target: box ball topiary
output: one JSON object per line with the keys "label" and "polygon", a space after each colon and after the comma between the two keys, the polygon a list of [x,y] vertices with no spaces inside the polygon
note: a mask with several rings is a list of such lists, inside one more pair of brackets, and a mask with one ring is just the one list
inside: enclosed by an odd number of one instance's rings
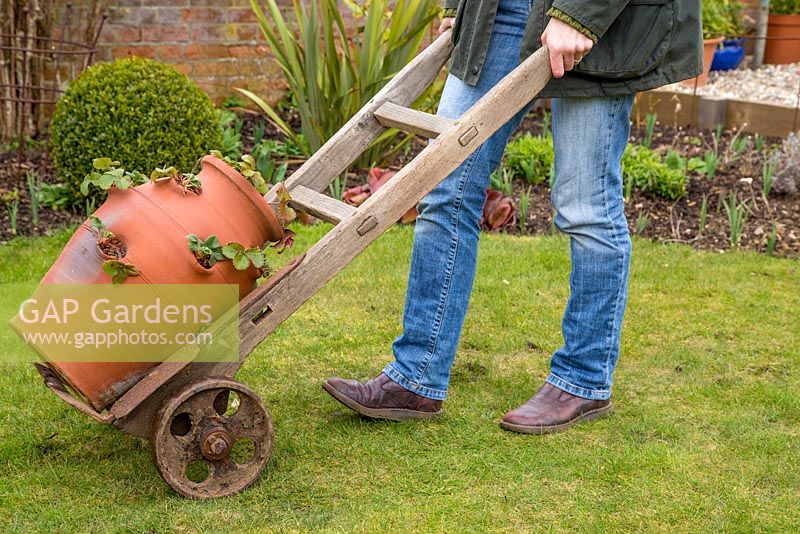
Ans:
{"label": "box ball topiary", "polygon": [[[68,188],[73,206],[83,206],[85,197],[78,190],[86,174],[91,171],[93,158],[109,157],[120,162],[125,169],[149,173],[153,168],[173,166],[185,172],[192,169],[200,158],[221,143],[221,131],[214,106],[206,94],[184,75],[168,65],[151,60],[134,57],[96,65],[86,70],[73,82],[58,103],[50,127],[50,152],[58,175]],[[102,201],[103,191],[93,191],[89,194]]]}

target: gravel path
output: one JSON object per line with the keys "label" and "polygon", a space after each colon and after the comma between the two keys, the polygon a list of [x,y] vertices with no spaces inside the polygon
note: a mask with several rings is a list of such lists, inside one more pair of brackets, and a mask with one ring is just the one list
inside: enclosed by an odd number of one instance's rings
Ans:
{"label": "gravel path", "polygon": [[[726,71],[712,71],[709,76],[709,81],[706,86],[697,88],[698,94],[720,96],[725,98],[779,104],[792,107],[797,106],[800,93],[800,63],[782,65],[765,65],[758,69],[752,70],[743,66],[736,70]],[[691,93],[695,90],[693,86],[678,83],[667,86],[663,89],[683,93]]]}

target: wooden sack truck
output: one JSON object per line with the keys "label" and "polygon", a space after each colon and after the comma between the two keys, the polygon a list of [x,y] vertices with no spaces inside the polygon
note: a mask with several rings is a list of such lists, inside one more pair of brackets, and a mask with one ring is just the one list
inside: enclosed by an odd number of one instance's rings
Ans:
{"label": "wooden sack truck", "polygon": [[[271,457],[274,433],[270,414],[255,392],[234,380],[240,366],[257,345],[458,166],[488,138],[536,96],[551,78],[548,51],[544,47],[529,57],[456,121],[408,108],[434,80],[450,56],[453,46],[449,31],[439,37],[400,72],[284,183],[291,196],[291,206],[335,225],[323,238],[239,302],[239,361],[226,363],[168,362],[158,364],[102,413],[74,395],[49,365],[35,364],[46,384],[62,400],[100,422],[109,424],[131,435],[152,440],[155,463],[164,480],[181,495],[194,498],[213,498],[234,494],[253,484]],[[321,193],[389,126],[436,139],[363,204],[356,208]],[[239,439],[253,440],[252,457],[244,463],[234,462],[230,452]],[[201,482],[191,481],[186,470],[196,460],[210,463],[209,475]],[[238,410],[225,414],[231,396],[238,396]],[[274,207],[278,202],[275,188],[265,198]]]}

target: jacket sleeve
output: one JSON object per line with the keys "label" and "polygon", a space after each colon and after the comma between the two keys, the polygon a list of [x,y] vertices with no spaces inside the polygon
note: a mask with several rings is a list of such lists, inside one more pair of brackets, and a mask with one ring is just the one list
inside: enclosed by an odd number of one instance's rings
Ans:
{"label": "jacket sleeve", "polygon": [[[606,1],[588,0],[554,0],[552,8],[548,11],[548,15],[572,26],[596,41],[603,36],[622,11],[628,4],[628,0],[610,0]],[[582,31],[578,26],[588,31]]]}

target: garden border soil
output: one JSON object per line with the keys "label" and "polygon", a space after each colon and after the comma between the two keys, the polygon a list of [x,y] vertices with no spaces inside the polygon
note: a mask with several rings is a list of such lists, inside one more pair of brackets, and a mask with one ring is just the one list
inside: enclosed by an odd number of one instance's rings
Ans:
{"label": "garden border soil", "polygon": [[[634,191],[631,199],[626,205],[626,212],[632,233],[637,233],[637,220],[640,224],[639,237],[665,242],[680,242],[702,250],[722,251],[730,249],[727,236],[727,221],[721,201],[732,190],[747,199],[756,198],[758,209],[747,223],[740,247],[764,253],[774,219],[778,221],[778,238],[775,248],[775,256],[800,258],[800,194],[788,196],[769,195],[769,211],[759,196],[761,174],[754,154],[748,154],[744,165],[723,165],[712,181],[694,174],[689,177],[688,196],[675,202],[646,196]],[[57,228],[76,224],[83,220],[84,216],[42,208],[39,227],[31,229],[26,186],[15,182],[12,164],[16,157],[16,150],[0,154],[0,189],[20,188],[20,234],[25,235],[42,235]],[[712,131],[676,126],[660,115],[653,137],[653,145],[658,151],[674,147],[687,157],[700,157],[713,142]],[[525,228],[526,234],[548,234],[554,231],[548,186],[541,184],[531,186],[531,201]],[[38,170],[45,183],[56,183],[56,177],[42,143],[27,152],[26,166]],[[254,127],[262,120],[256,113],[241,111],[240,116],[243,121],[243,152],[252,149]],[[519,133],[529,132],[538,133],[541,129],[543,106],[538,106],[524,121]],[[646,110],[641,108],[633,117],[632,142],[643,139]],[[414,140],[407,155],[399,155],[390,166],[397,169],[424,147],[424,141]],[[703,195],[708,197],[708,222],[705,232],[697,234]],[[8,230],[8,215],[4,207],[0,212],[0,243],[14,237]],[[348,176],[348,187],[367,183],[367,169]],[[528,185],[515,179],[513,197],[517,206],[522,190]],[[282,133],[267,124],[265,138],[283,140]],[[290,111],[284,118],[296,128],[299,118]],[[726,146],[735,133],[724,130],[721,143]],[[515,234],[520,232],[517,225],[503,231]],[[289,165],[290,173],[299,165],[294,162]],[[646,215],[648,224],[641,229],[641,223]],[[780,139],[770,139],[771,144],[777,143]],[[678,97],[692,97],[670,92]]]}

